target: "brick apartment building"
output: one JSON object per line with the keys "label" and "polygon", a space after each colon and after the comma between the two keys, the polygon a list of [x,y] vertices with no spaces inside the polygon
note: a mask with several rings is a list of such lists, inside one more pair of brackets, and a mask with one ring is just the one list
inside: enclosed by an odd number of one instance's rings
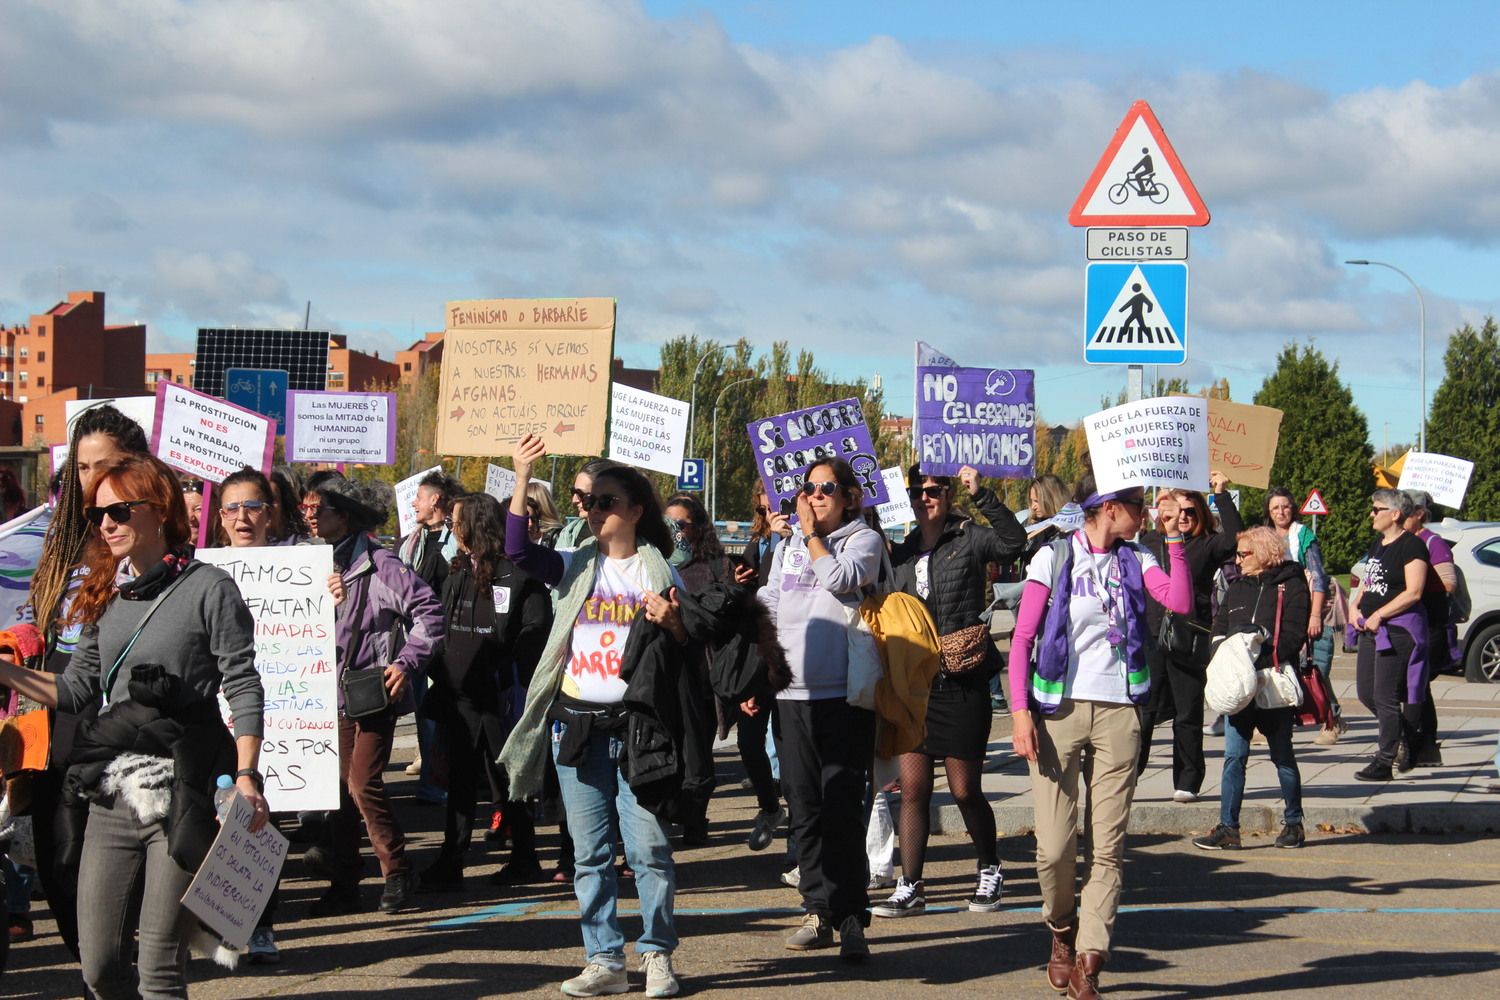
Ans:
{"label": "brick apartment building", "polygon": [[421,380],[431,366],[442,363],[444,331],[428,332],[423,339],[412,344],[408,349],[396,352],[395,361],[402,385]]}

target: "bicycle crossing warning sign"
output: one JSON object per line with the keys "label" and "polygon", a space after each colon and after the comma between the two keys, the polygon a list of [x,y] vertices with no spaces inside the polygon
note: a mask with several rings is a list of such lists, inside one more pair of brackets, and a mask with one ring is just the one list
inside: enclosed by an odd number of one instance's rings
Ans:
{"label": "bicycle crossing warning sign", "polygon": [[1132,105],[1070,211],[1068,219],[1072,226],[1203,226],[1209,223],[1209,212],[1146,101],[1138,101]]}
{"label": "bicycle crossing warning sign", "polygon": [[1186,360],[1187,263],[1176,262],[1152,264],[1091,263],[1087,266],[1085,305],[1085,362],[1091,364],[1183,364]]}

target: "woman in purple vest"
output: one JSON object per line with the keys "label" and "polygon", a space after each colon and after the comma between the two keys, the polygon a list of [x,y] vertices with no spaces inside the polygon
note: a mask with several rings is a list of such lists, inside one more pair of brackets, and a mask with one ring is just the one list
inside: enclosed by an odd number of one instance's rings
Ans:
{"label": "woman in purple vest", "polygon": [[[1073,998],[1095,998],[1120,898],[1124,839],[1135,782],[1141,728],[1136,708],[1148,695],[1146,600],[1147,592],[1169,610],[1185,614],[1194,607],[1191,580],[1174,512],[1165,512],[1161,521],[1171,576],[1133,539],[1141,529],[1145,500],[1142,488],[1100,493],[1091,474],[1085,474],[1074,494],[1086,517],[1082,529],[1038,551],[1030,562],[1008,665],[1015,751],[1030,762],[1035,805],[1038,877],[1044,919],[1054,936],[1047,974],[1051,986]],[[1089,863],[1080,903],[1075,896],[1080,771],[1089,789]],[[1087,750],[1090,767],[1080,766]]]}

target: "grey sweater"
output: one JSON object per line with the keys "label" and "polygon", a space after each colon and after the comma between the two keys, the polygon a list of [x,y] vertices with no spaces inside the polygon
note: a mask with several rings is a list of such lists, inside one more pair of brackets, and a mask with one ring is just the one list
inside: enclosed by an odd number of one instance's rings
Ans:
{"label": "grey sweater", "polygon": [[[187,688],[205,698],[214,698],[221,688],[232,712],[234,735],[262,736],[264,693],[255,664],[254,622],[232,578],[218,567],[200,564],[159,606],[117,673],[109,697],[110,703],[131,699],[128,687],[132,665],[156,663],[183,680]],[[66,670],[57,676],[58,709],[76,714],[100,697],[104,679],[152,603],[147,600],[128,600],[117,596],[111,600],[95,626],[85,627]]]}

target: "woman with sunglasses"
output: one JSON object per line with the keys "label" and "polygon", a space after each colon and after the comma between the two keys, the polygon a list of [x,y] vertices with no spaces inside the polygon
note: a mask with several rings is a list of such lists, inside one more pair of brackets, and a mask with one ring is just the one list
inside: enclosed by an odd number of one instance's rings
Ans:
{"label": "woman with sunglasses", "polygon": [[[678,941],[673,919],[676,873],[665,820],[642,805],[621,772],[626,759],[626,677],[654,657],[679,672],[689,668],[687,635],[675,593],[684,583],[667,561],[674,550],[658,499],[644,474],[619,464],[598,472],[577,502],[587,516],[589,536],[574,550],[552,550],[528,540],[525,498],[533,465],[548,453],[542,438],[527,434],[512,453],[517,481],[506,521],[505,553],[516,565],[557,592],[553,625],[528,689],[525,707],[501,754],[514,798],[523,799],[541,792],[547,752],[554,757],[574,844],[575,891],[580,907],[587,964],[579,975],[560,984],[565,996],[593,996],[626,991],[625,938],[617,916],[618,882],[613,865],[615,840],[622,835],[627,861],[634,872],[644,930],[638,945],[649,997],[673,996],[680,990],[670,959]],[[654,627],[636,636],[642,618]]]}
{"label": "woman with sunglasses", "polygon": [[[1152,694],[1145,713],[1138,766],[1144,770],[1149,758],[1152,733],[1156,725],[1170,719],[1173,729],[1173,800],[1181,804],[1196,801],[1204,780],[1203,727],[1204,693],[1209,655],[1215,574],[1234,556],[1236,536],[1244,526],[1227,488],[1228,478],[1217,469],[1210,473],[1211,490],[1224,530],[1216,530],[1206,497],[1198,491],[1176,491],[1173,495],[1178,507],[1176,525],[1185,539],[1183,546],[1192,580],[1193,606],[1188,614],[1175,617],[1170,625],[1172,644],[1158,643],[1149,654],[1152,673]],[[1154,556],[1161,560],[1160,539],[1151,541]]]}
{"label": "woman with sunglasses", "polygon": [[902,873],[891,897],[871,910],[876,917],[903,917],[925,913],[925,888],[922,878],[929,833],[930,805],[936,760],[943,760],[948,783],[978,856],[977,888],[966,904],[972,912],[992,912],[1000,908],[1002,886],[993,813],[979,786],[993,716],[988,684],[1003,666],[987,625],[978,618],[985,605],[986,564],[1011,562],[1024,550],[1027,534],[1003,502],[987,514],[991,527],[981,526],[953,510],[953,486],[950,477],[926,476],[914,464],[908,471],[909,494],[918,528],[893,550],[894,588],[922,599],[935,619],[942,649],[942,666],[933,680],[927,708],[925,738],[920,748],[900,756],[901,805],[899,839]]}
{"label": "woman with sunglasses", "polygon": [[[1306,639],[1305,626],[1310,602],[1308,585],[1300,564],[1285,558],[1284,542],[1273,529],[1261,526],[1239,533],[1235,558],[1240,572],[1220,600],[1212,629],[1215,637],[1258,631],[1267,638],[1260,648],[1256,669],[1269,669],[1281,664],[1294,664]],[[1193,839],[1194,846],[1206,850],[1238,849],[1241,845],[1239,819],[1251,739],[1257,729],[1266,736],[1271,759],[1276,766],[1284,804],[1283,828],[1274,843],[1277,848],[1297,849],[1304,844],[1301,783],[1292,743],[1294,708],[1260,708],[1253,701],[1245,709],[1226,720],[1219,824],[1206,836]]]}
{"label": "woman with sunglasses", "polygon": [[874,712],[847,703],[849,613],[878,582],[887,559],[884,535],[869,526],[861,515],[863,492],[850,465],[840,458],[813,464],[796,499],[797,525],[790,539],[783,543],[758,598],[770,611],[792,672],[791,685],[777,694],[778,757],[797,850],[805,919],[785,943],[788,949],[801,951],[832,946],[834,928],[839,929],[841,958],[860,960],[869,955],[864,930],[870,921],[863,799],[866,775],[874,747]]}
{"label": "woman with sunglasses", "polygon": [[594,478],[612,468],[618,467],[620,463],[601,457],[595,457],[585,462],[576,475],[569,496],[576,515],[567,520],[552,547],[558,549],[575,549],[590,535],[588,512],[583,507],[582,498],[592,493]]}
{"label": "woman with sunglasses", "polygon": [[[86,626],[66,670],[56,676],[0,662],[0,682],[42,703],[69,712],[103,701],[98,720],[78,735],[68,782],[92,800],[78,883],[79,942],[84,983],[94,996],[185,997],[188,936],[196,920],[179,902],[194,874],[173,859],[165,821],[173,814],[174,838],[197,825],[192,807],[141,791],[130,777],[168,770],[184,781],[190,760],[199,762],[205,793],[217,773],[233,772],[236,788],[254,810],[252,832],[263,827],[269,814],[257,766],[262,736],[263,689],[257,672],[252,618],[228,573],[192,561],[186,510],[176,475],[155,457],[131,456],[101,467],[87,494],[85,513],[94,529],[84,557],[89,571],[72,605],[70,617]],[[225,731],[217,698],[221,688],[231,710],[234,736]],[[200,814],[212,838],[213,814]]]}
{"label": "woman with sunglasses", "polygon": [[1365,558],[1365,569],[1349,603],[1356,609],[1348,629],[1357,634],[1356,684],[1359,700],[1378,720],[1378,745],[1375,757],[1354,776],[1361,781],[1389,781],[1401,749],[1413,745],[1420,733],[1423,700],[1428,680],[1426,653],[1428,614],[1423,602],[1430,566],[1430,553],[1422,540],[1402,527],[1414,508],[1410,497],[1398,489],[1380,489],[1372,494],[1371,525],[1377,535]]}
{"label": "woman with sunglasses", "polygon": [[[1149,694],[1147,594],[1177,614],[1191,611],[1193,596],[1183,541],[1170,517],[1162,517],[1170,576],[1144,547],[1131,541],[1141,530],[1146,497],[1140,487],[1100,493],[1090,472],[1082,478],[1074,494],[1085,514],[1082,529],[1036,553],[1030,565],[1008,663],[1015,752],[1030,763],[1036,817],[1037,865],[1043,917],[1054,938],[1046,974],[1053,988],[1079,998],[1097,997],[1099,974],[1107,959],[1121,891],[1124,841],[1136,779],[1141,725],[1137,707]],[[1086,840],[1089,862],[1079,902],[1074,889],[1080,814],[1089,825]],[[1087,787],[1088,811],[1080,811],[1080,776]]]}
{"label": "woman with sunglasses", "polygon": [[[1312,660],[1325,679],[1330,677],[1335,644],[1334,625],[1329,619],[1343,607],[1338,583],[1326,572],[1318,540],[1312,530],[1297,521],[1295,502],[1291,492],[1283,487],[1272,487],[1267,491],[1264,506],[1266,523],[1282,537],[1287,557],[1304,568],[1310,589],[1310,609],[1306,632]],[[1332,697],[1332,717],[1314,741],[1322,745],[1333,745],[1348,728],[1341,715],[1341,708],[1330,684],[1328,691]]]}

